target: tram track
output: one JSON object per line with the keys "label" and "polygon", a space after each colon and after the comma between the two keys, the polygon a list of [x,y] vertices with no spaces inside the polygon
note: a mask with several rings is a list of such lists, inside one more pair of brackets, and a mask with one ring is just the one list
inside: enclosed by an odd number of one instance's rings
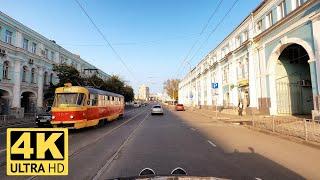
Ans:
{"label": "tram track", "polygon": [[[85,145],[78,148],[76,150],[69,154],[69,160],[73,160],[74,159],[82,152],[83,152],[89,148],[93,145],[97,143],[105,137],[114,133],[120,128],[132,121],[148,110],[148,108],[146,109],[144,109],[136,114],[132,117],[123,122],[110,130],[102,134],[98,137],[91,141]],[[27,180],[31,180],[36,179],[40,176],[32,176],[28,178],[27,179]],[[140,109],[134,110],[132,110],[128,113],[130,114],[142,109],[138,108]],[[126,115],[128,115],[127,113]]]}

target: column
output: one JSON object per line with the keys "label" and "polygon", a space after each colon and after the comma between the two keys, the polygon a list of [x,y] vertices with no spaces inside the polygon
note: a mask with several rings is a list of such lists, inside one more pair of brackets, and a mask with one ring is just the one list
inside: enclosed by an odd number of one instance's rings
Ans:
{"label": "column", "polygon": [[320,13],[318,13],[311,18],[313,31],[313,38],[315,53],[315,71],[316,73],[315,78],[316,78],[315,82],[317,82],[317,90],[318,90],[317,94],[314,94],[315,98],[315,106],[319,111],[320,107],[320,96],[319,92],[320,88],[320,35],[319,31],[320,27]]}
{"label": "column", "polygon": [[250,102],[249,107],[252,108],[257,108],[258,105],[257,100],[257,94],[256,89],[257,91],[256,84],[256,73],[254,59],[254,50],[253,45],[250,45],[249,49],[247,50],[249,51],[248,54],[249,74],[248,72],[249,80],[249,94]]}
{"label": "column", "polygon": [[221,66],[219,62],[217,69],[216,76],[216,77],[218,84],[218,88],[217,93],[218,93],[217,97],[218,95],[217,100],[217,106],[223,106],[223,98],[222,83],[222,77]]}
{"label": "column", "polygon": [[21,69],[21,62],[18,60],[17,59],[14,63],[14,68],[13,73],[14,71],[13,79],[14,83],[13,92],[13,96],[12,107],[19,108],[21,107],[20,103],[21,99],[21,85],[20,87],[21,81],[20,77]]}
{"label": "column", "polygon": [[38,91],[37,95],[38,93],[37,100],[37,107],[43,107],[43,83],[44,85],[43,78],[43,68],[41,67],[39,68],[38,69]]}

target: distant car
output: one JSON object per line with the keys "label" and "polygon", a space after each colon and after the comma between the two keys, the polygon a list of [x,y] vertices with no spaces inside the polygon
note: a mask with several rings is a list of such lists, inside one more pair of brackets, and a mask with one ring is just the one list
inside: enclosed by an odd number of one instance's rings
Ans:
{"label": "distant car", "polygon": [[162,106],[160,105],[154,105],[151,110],[151,115],[158,114],[164,115],[163,114],[164,112]]}
{"label": "distant car", "polygon": [[176,104],[175,109],[177,111],[185,111],[184,105],[182,104]]}
{"label": "distant car", "polygon": [[141,107],[141,104],[137,102],[134,102],[133,105],[133,107]]}
{"label": "distant car", "polygon": [[51,124],[52,115],[51,112],[51,108],[49,107],[46,111],[41,113],[37,114],[36,119],[36,123],[38,127],[49,127],[53,126]]}

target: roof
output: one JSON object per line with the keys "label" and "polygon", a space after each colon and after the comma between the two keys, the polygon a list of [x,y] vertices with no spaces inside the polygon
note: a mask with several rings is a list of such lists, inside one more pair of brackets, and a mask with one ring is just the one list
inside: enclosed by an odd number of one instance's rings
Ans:
{"label": "roof", "polygon": [[87,87],[88,91],[91,93],[93,93],[103,95],[118,97],[125,97],[119,94],[107,91],[104,91],[102,90],[89,87]]}

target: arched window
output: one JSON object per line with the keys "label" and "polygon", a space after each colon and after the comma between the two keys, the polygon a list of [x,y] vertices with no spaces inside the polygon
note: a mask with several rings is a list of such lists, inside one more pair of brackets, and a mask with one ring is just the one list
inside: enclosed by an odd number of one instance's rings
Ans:
{"label": "arched window", "polygon": [[26,78],[28,69],[27,66],[23,66],[22,78],[22,82],[26,82]]}
{"label": "arched window", "polygon": [[9,79],[9,62],[7,61],[5,61],[3,65],[3,79]]}
{"label": "arched window", "polygon": [[50,84],[54,83],[53,82],[53,73],[51,73],[50,76]]}
{"label": "arched window", "polygon": [[35,75],[36,71],[35,73],[35,68],[32,68],[31,73],[31,83],[35,83]]}
{"label": "arched window", "polygon": [[48,73],[46,71],[44,74],[44,85],[47,85],[47,79]]}

